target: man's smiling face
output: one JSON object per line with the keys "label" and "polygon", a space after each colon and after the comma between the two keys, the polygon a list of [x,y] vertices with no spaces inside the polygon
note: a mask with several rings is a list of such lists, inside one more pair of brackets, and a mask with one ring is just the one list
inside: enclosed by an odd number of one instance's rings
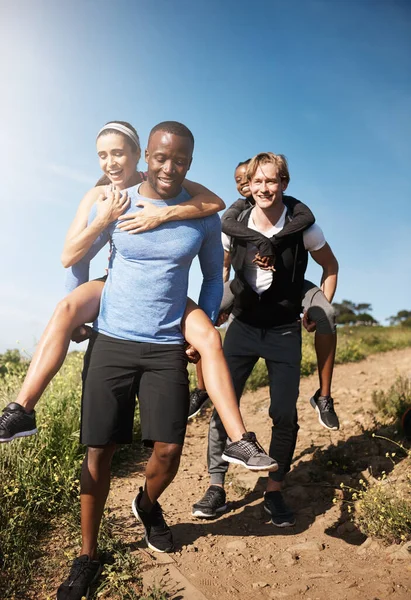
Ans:
{"label": "man's smiling face", "polygon": [[148,183],[160,198],[166,199],[175,197],[180,193],[182,184],[189,169],[192,161],[193,145],[191,139],[178,135],[159,130],[152,134],[149,140],[147,148],[145,152],[145,158],[148,165]]}

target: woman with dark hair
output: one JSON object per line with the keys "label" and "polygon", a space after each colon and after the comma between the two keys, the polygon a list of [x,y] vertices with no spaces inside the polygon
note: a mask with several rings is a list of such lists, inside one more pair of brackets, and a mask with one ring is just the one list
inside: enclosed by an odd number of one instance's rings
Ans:
{"label": "woman with dark hair", "polygon": [[[104,176],[83,198],[67,234],[62,256],[63,266],[71,268],[69,272],[69,288],[76,288],[59,303],[36,349],[25,380],[16,401],[8,405],[0,418],[0,442],[7,442],[19,437],[29,436],[37,432],[34,407],[50,381],[59,370],[65,358],[73,332],[75,341],[88,338],[88,331],[83,324],[94,321],[98,314],[100,300],[105,278],[88,282],[88,260],[81,262],[97,238],[112,221],[120,220],[123,212],[131,205],[127,190],[142,182],[146,175],[136,170],[141,154],[140,142],[136,130],[128,123],[120,121],[106,123],[97,136],[97,151]],[[245,443],[250,446],[250,455],[241,464],[252,470],[276,470],[277,464],[259,446],[253,434],[246,432],[239,410],[227,365],[223,355],[220,336],[207,316],[192,300],[188,299],[182,326],[183,333],[188,343],[199,352],[203,361],[203,371],[209,395],[221,417],[230,439],[236,442],[245,436]],[[127,216],[119,228],[130,233],[151,229],[169,220],[179,220],[191,218],[201,218],[218,212],[225,205],[220,199],[201,185],[184,180],[184,186],[193,198],[176,206],[159,208],[148,202],[143,202],[144,210]],[[87,223],[92,205],[96,205],[96,216],[92,222]],[[147,210],[148,216],[145,222],[141,215]],[[111,184],[109,188],[103,186],[107,183]]]}

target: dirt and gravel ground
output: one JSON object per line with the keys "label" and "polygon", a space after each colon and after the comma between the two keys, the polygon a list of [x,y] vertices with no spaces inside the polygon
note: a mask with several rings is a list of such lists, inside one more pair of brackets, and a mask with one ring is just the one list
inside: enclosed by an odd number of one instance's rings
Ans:
{"label": "dirt and gravel ground", "polygon": [[[355,487],[360,479],[376,477],[384,470],[393,478],[406,481],[406,463],[399,460],[397,464],[386,458],[387,442],[371,436],[371,430],[383,435],[395,434],[392,429],[383,426],[375,412],[371,397],[373,389],[387,389],[400,373],[411,374],[411,348],[371,356],[363,362],[337,366],[334,380],[334,395],[342,426],[340,432],[330,432],[321,427],[308,401],[316,386],[316,376],[302,379],[299,400],[300,432],[292,469],[287,482],[284,496],[297,513],[297,525],[286,530],[274,528],[262,509],[262,497],[266,479],[239,468],[231,466],[227,494],[232,510],[217,520],[205,521],[191,517],[191,504],[202,496],[208,484],[206,465],[207,428],[210,411],[189,424],[185,450],[178,476],[161,499],[167,521],[172,526],[177,549],[173,555],[156,555],[145,550],[141,541],[142,530],[131,514],[130,505],[138,486],[143,483],[142,470],[128,469],[114,480],[109,503],[118,520],[124,536],[142,557],[145,586],[155,583],[174,593],[174,598],[190,600],[238,600],[282,598],[312,600],[405,600],[411,598],[411,543],[387,547],[362,535],[350,520],[346,503],[332,503],[335,496],[342,497],[341,482]],[[267,387],[246,395],[241,403],[248,428],[256,432],[260,441],[268,448],[270,427],[267,411],[269,396]]]}

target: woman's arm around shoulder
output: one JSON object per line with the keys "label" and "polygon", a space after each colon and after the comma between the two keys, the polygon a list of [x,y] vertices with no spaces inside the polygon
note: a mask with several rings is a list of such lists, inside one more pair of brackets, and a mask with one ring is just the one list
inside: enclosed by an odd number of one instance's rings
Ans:
{"label": "woman's arm around shoulder", "polygon": [[[61,258],[62,263],[65,268],[70,267],[84,257],[98,237],[108,226],[108,225],[119,217],[129,205],[130,201],[126,192],[122,194],[120,191],[111,191],[107,192],[105,186],[97,186],[88,191],[81,201],[74,219],[67,233]],[[90,213],[94,205],[96,206],[94,219],[89,223]]]}
{"label": "woman's arm around shoulder", "polygon": [[185,220],[203,218],[214,214],[225,208],[225,204],[222,199],[202,185],[188,180],[184,180],[183,186],[192,197],[186,201],[174,206],[158,207],[148,201],[139,201],[136,205],[144,208],[138,212],[132,213],[122,216],[119,220],[123,222],[119,227],[122,231],[127,231],[131,234],[141,233],[155,228],[169,221]]}

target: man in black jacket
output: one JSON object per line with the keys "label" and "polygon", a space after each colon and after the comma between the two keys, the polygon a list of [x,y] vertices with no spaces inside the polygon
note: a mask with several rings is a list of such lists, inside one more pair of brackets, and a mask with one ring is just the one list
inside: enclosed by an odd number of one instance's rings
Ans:
{"label": "man in black jacket", "polygon": [[[248,166],[248,181],[255,205],[246,209],[240,216],[242,228],[233,227],[223,241],[226,253],[226,268],[229,260],[236,274],[231,286],[234,295],[233,320],[228,330],[224,343],[224,351],[239,400],[252,369],[260,357],[265,359],[269,374],[271,399],[269,413],[273,423],[270,455],[276,459],[279,465],[278,471],[270,474],[265,495],[264,506],[274,525],[281,527],[292,526],[295,522],[294,515],[284,502],[281,492],[284,477],[289,470],[296,442],[298,429],[296,405],[299,387],[301,352],[300,312],[304,278],[309,252],[323,268],[323,290],[330,301],[335,291],[338,264],[319,227],[315,224],[303,232],[296,227],[293,234],[282,237],[279,233],[293,220],[298,201],[283,194],[289,182],[288,166],[284,157],[270,153],[262,153],[253,158]],[[226,440],[226,434],[217,414],[213,414],[210,425],[208,459],[211,484],[203,498],[193,506],[193,515],[205,518],[215,516],[226,509],[224,481],[228,465],[221,458]],[[258,251],[258,236],[273,241],[274,251],[267,259],[267,252]],[[256,236],[252,243],[237,233],[244,228],[245,224]]]}

